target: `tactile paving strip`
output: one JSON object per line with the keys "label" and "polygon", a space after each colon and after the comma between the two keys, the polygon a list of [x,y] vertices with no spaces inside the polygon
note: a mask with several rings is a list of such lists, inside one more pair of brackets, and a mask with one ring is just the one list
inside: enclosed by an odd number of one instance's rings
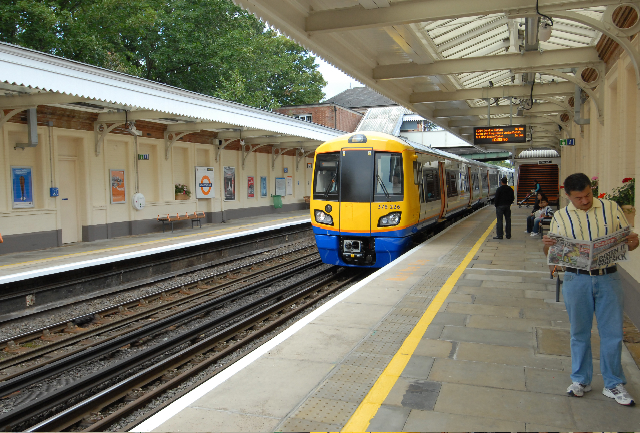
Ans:
{"label": "tactile paving strip", "polygon": [[351,402],[315,397],[311,397],[306,401],[304,406],[297,411],[294,416],[298,418],[327,423],[332,424],[337,423],[344,424],[355,410],[360,402]]}
{"label": "tactile paving strip", "polygon": [[351,401],[359,404],[366,395],[370,388],[368,384],[359,383],[329,379],[322,384],[313,396],[318,398],[335,399],[343,401]]}
{"label": "tactile paving strip", "polygon": [[[468,234],[444,256],[409,290],[407,294],[383,320],[376,327],[377,332],[372,333],[339,365],[334,369],[312,397],[305,401],[290,419],[285,420],[279,428],[284,431],[329,431],[332,424],[338,424],[340,429],[348,420],[397,351],[408,334],[413,328],[436,294],[464,258],[470,249],[484,232],[488,223],[494,217],[488,213],[484,213],[485,218],[474,224],[475,228]],[[447,240],[434,240],[443,244]],[[390,337],[397,337],[395,341]]]}

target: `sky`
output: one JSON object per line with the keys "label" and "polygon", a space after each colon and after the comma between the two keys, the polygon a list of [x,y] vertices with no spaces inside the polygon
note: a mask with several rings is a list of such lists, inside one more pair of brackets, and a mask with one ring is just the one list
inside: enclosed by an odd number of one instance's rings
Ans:
{"label": "sky", "polygon": [[357,81],[318,57],[316,57],[316,62],[319,66],[318,70],[319,70],[328,84],[322,89],[325,94],[325,99],[330,98],[343,91],[352,87],[361,87],[363,85]]}

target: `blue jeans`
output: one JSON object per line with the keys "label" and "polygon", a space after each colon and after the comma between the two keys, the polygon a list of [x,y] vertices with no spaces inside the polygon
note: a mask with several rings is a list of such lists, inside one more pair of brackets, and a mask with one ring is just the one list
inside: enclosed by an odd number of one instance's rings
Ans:
{"label": "blue jeans", "polygon": [[544,218],[534,218],[534,220],[532,230],[533,233],[539,233],[539,227],[540,221]]}
{"label": "blue jeans", "polygon": [[563,297],[570,321],[571,337],[570,345],[571,351],[572,372],[571,377],[572,381],[586,385],[591,383],[593,371],[591,345],[591,333],[593,317],[595,311],[600,341],[600,367],[606,388],[613,388],[619,384],[625,384],[626,380],[621,364],[621,355],[623,335],[623,292],[619,273],[597,276],[565,272],[563,284]]}

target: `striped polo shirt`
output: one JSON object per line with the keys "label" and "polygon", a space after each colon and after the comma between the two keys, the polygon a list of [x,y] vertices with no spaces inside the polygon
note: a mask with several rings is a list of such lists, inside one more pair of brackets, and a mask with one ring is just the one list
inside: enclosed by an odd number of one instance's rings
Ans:
{"label": "striped polo shirt", "polygon": [[594,198],[592,207],[586,211],[577,209],[572,203],[556,212],[554,215],[550,225],[550,232],[565,237],[581,240],[592,240],[612,233],[621,229],[629,225],[623,212],[617,203],[609,200]]}

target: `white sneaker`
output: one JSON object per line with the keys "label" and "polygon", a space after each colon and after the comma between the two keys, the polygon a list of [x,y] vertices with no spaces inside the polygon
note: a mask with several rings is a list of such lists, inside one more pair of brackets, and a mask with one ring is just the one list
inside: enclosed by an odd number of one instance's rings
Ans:
{"label": "white sneaker", "polygon": [[530,232],[526,230],[523,232],[529,234]]}
{"label": "white sneaker", "polygon": [[615,388],[610,389],[605,387],[603,390],[603,395],[607,396],[607,397],[615,399],[616,402],[622,405],[628,406],[632,406],[635,404],[634,400],[626,390],[622,384],[618,384]]}
{"label": "white sneaker", "polygon": [[592,389],[590,385],[585,385],[581,384],[578,382],[574,382],[567,388],[567,392],[568,396],[581,397],[583,396],[585,392],[589,392]]}
{"label": "white sneaker", "polygon": [[530,236],[532,237],[536,237],[539,236],[539,233],[532,232]]}

